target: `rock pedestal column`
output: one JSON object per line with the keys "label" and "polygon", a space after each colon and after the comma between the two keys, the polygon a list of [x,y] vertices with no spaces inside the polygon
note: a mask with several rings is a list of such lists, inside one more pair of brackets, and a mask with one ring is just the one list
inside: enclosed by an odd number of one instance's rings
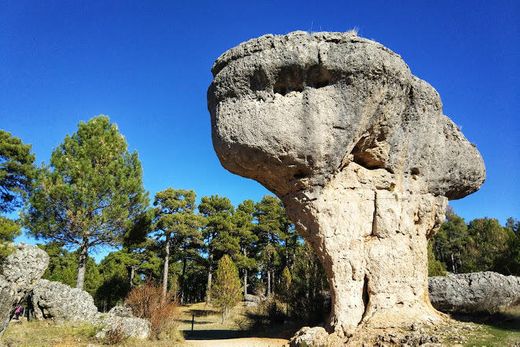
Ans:
{"label": "rock pedestal column", "polygon": [[418,321],[437,321],[440,317],[429,303],[427,288],[427,238],[443,221],[447,198],[421,192],[421,182],[419,178],[409,177],[400,181],[392,174],[382,169],[370,170],[352,162],[338,174],[315,196],[309,192],[301,192],[293,196],[284,197],[287,213],[316,251],[327,273],[331,292],[332,306],[330,325],[337,330],[350,331],[363,322],[375,328],[408,325]]}

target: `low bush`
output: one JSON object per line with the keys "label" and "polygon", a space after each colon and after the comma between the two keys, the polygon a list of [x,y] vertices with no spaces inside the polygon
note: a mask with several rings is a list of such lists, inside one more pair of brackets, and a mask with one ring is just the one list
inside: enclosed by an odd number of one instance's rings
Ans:
{"label": "low bush", "polygon": [[115,345],[120,344],[127,338],[124,333],[123,328],[119,325],[114,326],[114,327],[107,331],[104,340],[105,344],[111,345]]}
{"label": "low bush", "polygon": [[157,339],[179,339],[180,335],[177,329],[177,324],[176,320],[179,315],[177,308],[177,303],[174,295],[169,293],[164,299],[162,296],[162,291],[161,287],[152,283],[149,283],[133,288],[124,303],[131,308],[134,316],[149,320],[151,325],[151,337]]}

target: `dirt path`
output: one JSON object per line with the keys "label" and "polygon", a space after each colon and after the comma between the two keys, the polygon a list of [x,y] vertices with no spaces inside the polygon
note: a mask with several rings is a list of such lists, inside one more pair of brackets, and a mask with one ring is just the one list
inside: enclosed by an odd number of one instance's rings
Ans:
{"label": "dirt path", "polygon": [[204,340],[186,340],[183,346],[196,347],[281,347],[287,345],[288,341],[284,339],[262,338],[235,338],[233,339],[226,339]]}

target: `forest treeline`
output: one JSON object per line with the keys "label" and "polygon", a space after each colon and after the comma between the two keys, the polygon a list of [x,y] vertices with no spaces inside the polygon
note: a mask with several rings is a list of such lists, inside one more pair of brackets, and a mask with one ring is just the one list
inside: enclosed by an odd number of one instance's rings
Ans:
{"label": "forest treeline", "polygon": [[[223,262],[237,268],[243,295],[251,294],[277,297],[287,304],[285,313],[302,318],[316,317],[323,309],[327,291],[325,274],[312,250],[303,240],[287,217],[281,200],[268,194],[259,201],[245,200],[235,207],[227,197],[217,195],[197,197],[195,190],[167,188],[150,197],[143,187],[141,165],[136,152],[129,152],[125,138],[107,116],[97,116],[87,122],[81,122],[74,134],[66,136],[63,142],[53,151],[49,163],[36,167],[30,146],[6,131],[0,131],[0,211],[4,216],[0,218],[1,257],[9,252],[9,243],[25,228],[27,233],[44,242],[41,246],[50,255],[50,263],[44,277],[86,290],[93,295],[99,308],[105,310],[123,301],[133,287],[150,281],[162,286],[163,295],[174,292],[181,304],[212,300],[212,285],[218,262],[226,256]],[[494,218],[478,218],[467,223],[449,209],[446,221],[429,244],[429,271],[431,275],[490,270],[508,274],[520,275],[520,222],[510,217],[504,227]],[[98,264],[92,259],[93,253],[108,248],[112,250]],[[20,219],[6,217],[20,209]]]}

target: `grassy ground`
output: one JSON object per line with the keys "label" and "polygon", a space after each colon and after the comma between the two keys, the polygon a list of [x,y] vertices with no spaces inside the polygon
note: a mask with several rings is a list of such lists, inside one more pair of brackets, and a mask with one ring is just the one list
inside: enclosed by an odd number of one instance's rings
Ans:
{"label": "grassy ground", "polygon": [[23,321],[12,321],[4,334],[2,340],[2,344],[6,346],[64,346],[86,346],[93,338],[96,332],[96,328],[90,325],[57,325],[46,322],[33,321],[29,322]]}
{"label": "grassy ground", "polygon": [[520,346],[520,306],[513,308],[491,316],[461,317],[455,317],[461,320],[470,321],[479,328],[473,332],[468,334],[464,343],[465,346],[495,346],[499,347],[506,346]]}
{"label": "grassy ground", "polygon": [[[253,346],[257,347],[276,346],[282,346],[298,327],[293,325],[281,324],[264,330],[253,327],[247,308],[241,305],[234,310],[227,321],[222,324],[220,313],[210,306],[201,303],[188,306],[181,307],[179,311],[179,328],[184,334],[187,341],[181,342],[161,340],[157,341],[126,341],[119,346],[135,347],[140,346],[192,346]],[[437,327],[434,333],[440,336],[444,346],[498,346],[520,346],[520,306],[493,316],[461,317],[453,317],[466,322],[453,327]],[[18,322],[13,321],[0,341],[0,345],[11,346],[53,346],[57,347],[74,346],[101,346],[101,342],[93,338],[98,329],[89,325],[57,325],[49,322],[27,321]],[[191,325],[192,317],[194,317],[194,328],[191,332]]]}
{"label": "grassy ground", "polygon": [[[19,321],[21,322],[13,321],[9,326],[4,335],[0,341],[0,346],[15,347],[85,347],[102,346],[104,342],[98,340],[94,337],[98,330],[97,327],[87,324],[55,324],[51,322],[41,321]],[[164,340],[146,341],[129,339],[117,345],[132,347],[149,347],[156,346],[160,347],[173,346],[181,346],[182,342]]]}
{"label": "grassy ground", "polygon": [[[290,337],[295,330],[295,326],[283,325],[266,329],[262,329],[255,325],[250,315],[255,309],[248,308],[242,304],[238,305],[230,314],[228,318],[223,322],[220,312],[216,309],[203,303],[198,303],[193,305],[185,306],[180,308],[180,315],[179,328],[183,333],[187,340],[217,339],[222,339],[252,337],[257,337],[279,339],[284,339]],[[192,329],[192,319],[194,324]]]}

